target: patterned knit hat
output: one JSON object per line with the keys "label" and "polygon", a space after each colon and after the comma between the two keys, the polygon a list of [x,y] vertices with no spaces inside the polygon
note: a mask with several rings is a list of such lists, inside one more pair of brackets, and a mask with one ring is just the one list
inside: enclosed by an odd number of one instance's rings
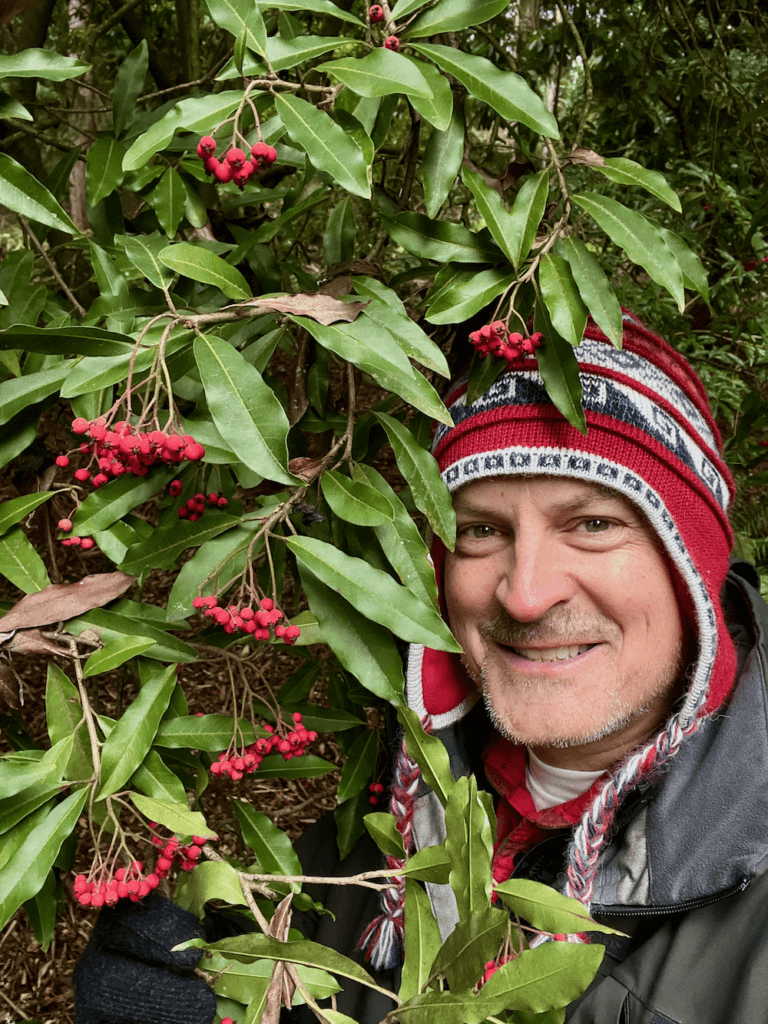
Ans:
{"label": "patterned knit hat", "polygon": [[[696,636],[697,655],[685,697],[662,731],[620,763],[592,801],[575,831],[569,853],[566,893],[590,905],[597,862],[619,803],[638,783],[673,757],[685,736],[697,730],[704,716],[721,705],[735,680],[736,656],[718,598],[726,576],[733,537],[726,513],[734,494],[733,480],[723,460],[721,437],[710,411],[702,383],[685,360],[630,313],[624,313],[623,350],[616,350],[591,320],[575,353],[579,364],[588,433],[585,437],[565,420],[546,393],[535,356],[524,357],[503,373],[483,396],[467,405],[467,378],[458,381],[445,399],[454,426],[438,425],[432,449],[448,488],[453,492],[469,482],[488,477],[538,474],[566,477],[608,486],[638,506],[660,539],[673,577],[681,609]],[[469,711],[479,697],[454,656],[411,644],[407,669],[407,702],[438,729],[451,725]],[[439,541],[432,550],[440,586],[445,551]]]}

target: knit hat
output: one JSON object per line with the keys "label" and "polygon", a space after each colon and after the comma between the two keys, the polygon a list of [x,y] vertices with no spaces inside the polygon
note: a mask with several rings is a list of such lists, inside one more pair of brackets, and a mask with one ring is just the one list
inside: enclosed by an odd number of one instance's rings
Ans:
{"label": "knit hat", "polygon": [[[621,762],[592,800],[575,830],[569,853],[566,893],[589,906],[597,863],[620,801],[641,781],[673,757],[685,736],[697,730],[704,717],[722,704],[732,687],[736,669],[735,653],[718,598],[727,573],[733,537],[726,513],[734,494],[733,480],[723,460],[722,442],[701,381],[683,357],[650,331],[632,314],[624,312],[623,349],[617,350],[591,320],[576,350],[588,433],[583,435],[566,421],[548,396],[534,355],[515,360],[481,398],[467,404],[467,376],[457,381],[445,398],[454,426],[437,425],[432,450],[451,493],[475,480],[496,476],[541,475],[564,477],[611,487],[639,508],[661,541],[683,613],[696,638],[696,659],[689,671],[690,684],[682,701],[661,731]],[[408,704],[439,729],[455,723],[473,707],[479,696],[454,655],[410,645],[406,676]],[[439,587],[445,550],[439,541],[432,547]]]}

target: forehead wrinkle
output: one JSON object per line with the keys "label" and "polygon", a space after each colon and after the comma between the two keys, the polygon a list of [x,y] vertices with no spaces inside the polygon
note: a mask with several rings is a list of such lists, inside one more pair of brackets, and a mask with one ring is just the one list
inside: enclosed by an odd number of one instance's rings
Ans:
{"label": "forehead wrinkle", "polygon": [[[547,512],[555,515],[574,514],[592,510],[596,501],[601,502],[608,501],[621,506],[624,511],[628,507],[634,511],[633,506],[620,494],[602,485],[597,486],[589,485],[590,491],[580,496],[567,498],[560,501],[554,501],[546,506]],[[492,509],[487,505],[480,505],[464,496],[460,490],[454,498],[454,510],[463,514],[473,516],[487,515],[499,509]]]}

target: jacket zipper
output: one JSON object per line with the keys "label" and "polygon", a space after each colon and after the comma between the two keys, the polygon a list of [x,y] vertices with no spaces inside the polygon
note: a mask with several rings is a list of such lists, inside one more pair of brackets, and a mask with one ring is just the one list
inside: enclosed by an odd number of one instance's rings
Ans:
{"label": "jacket zipper", "polygon": [[664,905],[649,907],[638,907],[628,906],[618,909],[603,908],[595,905],[591,908],[591,914],[608,917],[635,917],[661,915],[667,915],[675,913],[683,913],[716,903],[745,890],[750,883],[750,878],[745,876],[735,885],[726,890],[708,897],[702,897],[677,904]]}

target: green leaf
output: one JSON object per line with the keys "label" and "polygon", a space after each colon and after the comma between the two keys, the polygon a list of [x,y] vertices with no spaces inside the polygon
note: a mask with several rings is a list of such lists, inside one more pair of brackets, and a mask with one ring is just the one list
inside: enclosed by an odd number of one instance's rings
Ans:
{"label": "green leaf", "polygon": [[547,307],[552,324],[561,337],[575,347],[581,343],[588,316],[588,310],[580,296],[568,262],[563,257],[550,253],[545,253],[539,264],[539,285],[542,298]]}
{"label": "green leaf", "polygon": [[393,509],[388,500],[367,484],[360,481],[353,481],[334,470],[327,470],[322,477],[322,487],[323,495],[334,514],[348,522],[362,526],[374,527],[393,520]]}
{"label": "green leaf", "polygon": [[446,835],[445,846],[451,861],[450,884],[456,897],[460,920],[489,909],[492,884],[491,862],[493,849],[493,834],[486,810],[478,795],[475,776],[464,776],[456,782],[449,795],[445,811]]}
{"label": "green leaf", "polygon": [[405,740],[408,753],[418,764],[427,783],[435,793],[444,808],[447,804],[451,793],[455,785],[450,769],[448,753],[442,742],[435,736],[424,731],[416,710],[400,707],[398,711],[398,718],[405,731]]}
{"label": "green leaf", "polygon": [[416,60],[409,55],[404,55],[406,59],[416,68],[426,81],[429,86],[431,94],[427,97],[409,93],[409,101],[422,117],[439,130],[447,129],[451,121],[453,110],[453,96],[449,81],[434,65],[421,61]]}
{"label": "green leaf", "polygon": [[[147,200],[154,209],[161,226],[169,238],[173,238],[176,234],[184,213],[186,198],[186,191],[183,179],[174,168],[168,168],[163,175],[155,189],[147,196]],[[230,266],[215,255],[208,253],[225,266]],[[190,246],[196,253],[201,251],[194,246]],[[221,267],[216,264],[215,271],[221,271]],[[178,257],[179,253],[172,253],[173,258]],[[218,280],[206,282],[218,284]],[[248,291],[243,278],[243,287]],[[236,294],[229,297],[244,297]],[[236,286],[241,286],[239,280]],[[179,271],[186,274],[184,270]]]}
{"label": "green leaf", "polygon": [[623,322],[620,304],[599,262],[582,241],[571,235],[557,240],[554,251],[568,261],[573,276],[582,298],[595,322],[617,348],[622,348],[623,332]]}
{"label": "green leaf", "polygon": [[423,881],[433,882],[437,884],[448,884],[450,873],[451,862],[443,843],[438,845],[423,848],[409,858],[402,873],[408,877]]}
{"label": "green leaf", "polygon": [[[249,549],[260,524],[256,522],[233,527],[204,543],[199,549],[182,567],[176,577],[167,601],[167,615],[171,618],[192,614],[192,600],[199,594],[213,594],[223,584],[244,568]],[[253,546],[251,557],[255,558],[264,546],[263,537]]]}
{"label": "green leaf", "polygon": [[549,184],[549,173],[547,169],[526,180],[520,189],[510,212],[511,232],[509,244],[513,254],[512,264],[518,268],[529,254],[545,211]]}
{"label": "green leaf", "polygon": [[[70,398],[87,395],[125,380],[132,357],[130,349],[122,348],[119,354],[109,358],[89,357],[81,360],[71,369],[61,390],[61,397]],[[150,369],[156,355],[155,344],[141,348],[133,361],[134,380],[137,384],[141,374]],[[189,346],[190,334],[184,329],[172,333],[167,342],[165,352],[166,358]]]}
{"label": "green leaf", "polygon": [[334,209],[329,216],[323,239],[323,245],[326,262],[329,266],[342,262],[348,261],[353,258],[356,227],[354,210],[349,197],[345,197]]}
{"label": "green leaf", "polygon": [[198,660],[198,654],[191,646],[146,622],[138,622],[134,619],[102,608],[98,608],[67,622],[67,631],[76,637],[85,630],[95,630],[104,644],[115,637],[130,637],[139,635],[154,639],[155,645],[145,652],[145,657],[161,661],[189,663]]}
{"label": "green leaf", "polygon": [[[244,841],[257,857],[262,872],[280,875],[299,875],[303,873],[301,864],[293,848],[290,838],[265,814],[256,810],[244,799],[232,800],[232,808],[240,825]],[[295,884],[296,891],[301,887]]]}
{"label": "green leaf", "polygon": [[[331,36],[301,35],[288,39],[281,36],[268,36],[266,52],[273,69],[277,72],[289,69],[320,56],[338,47],[349,43],[349,37]],[[216,76],[221,79],[222,75]]]}
{"label": "green leaf", "polygon": [[674,232],[664,227],[658,227],[659,231],[675,258],[681,270],[685,286],[700,293],[706,303],[710,303],[709,290],[707,276],[700,258],[691,250],[681,237]]}
{"label": "green leaf", "polygon": [[681,313],[685,305],[683,277],[679,266],[663,235],[653,223],[641,214],[608,197],[593,193],[586,192],[572,196],[572,201],[591,215],[612,241],[623,249],[631,261],[643,267],[655,282],[668,290],[677,303]]}
{"label": "green leaf", "polygon": [[89,794],[88,788],[83,788],[67,797],[37,822],[22,843],[0,870],[0,929],[4,928],[10,918],[23,903],[40,891],[63,843],[74,829]]}
{"label": "green leaf", "polygon": [[[206,714],[202,716],[175,717],[161,722],[155,738],[155,745],[163,748],[176,749],[190,748],[210,752],[218,752],[227,748],[232,740],[234,731],[234,721],[231,717],[217,714]],[[253,743],[256,737],[249,723],[240,721],[237,727],[243,732],[243,741],[247,744]]]}
{"label": "green leaf", "polygon": [[98,328],[80,327],[39,328],[28,325],[15,325],[0,333],[0,350],[20,348],[26,351],[39,352],[52,355],[56,354],[71,355],[75,354],[91,356],[110,356],[122,352],[129,354],[132,346],[124,336]]}
{"label": "green leaf", "polygon": [[221,27],[232,33],[236,38],[243,34],[246,46],[263,57],[266,53],[267,37],[265,24],[259,7],[246,0],[206,0],[207,7],[213,20]]}
{"label": "green leaf", "polygon": [[392,703],[401,703],[404,687],[402,662],[396,646],[388,630],[372,622],[358,611],[354,606],[322,583],[305,567],[300,567],[302,584],[311,610],[317,617],[322,640],[328,644],[345,669],[357,678],[371,692]]}
{"label": "green leaf", "polygon": [[258,776],[263,779],[277,778],[284,779],[310,778],[339,770],[337,765],[327,761],[315,755],[306,754],[287,762],[278,754],[269,755],[263,759],[258,770]]}
{"label": "green leaf", "polygon": [[325,542],[309,537],[291,537],[286,543],[299,562],[328,586],[337,591],[365,616],[387,627],[403,639],[437,649],[457,652],[461,650],[444,622],[437,613],[419,600],[408,590],[397,583],[386,573],[373,568],[360,559],[351,557]]}
{"label": "green leaf", "polygon": [[465,131],[463,111],[458,104],[453,104],[450,122],[444,131],[433,128],[425,149],[421,170],[421,176],[427,213],[430,218],[436,217],[447,198],[461,167],[464,149]]}
{"label": "green leaf", "polygon": [[208,839],[217,839],[216,833],[210,829],[201,813],[187,810],[186,806],[180,806],[164,800],[156,800],[131,791],[127,795],[132,801],[136,807],[147,819],[163,825],[171,831],[183,836],[198,836]]}
{"label": "green leaf", "polygon": [[618,183],[639,186],[668,205],[678,213],[682,212],[679,197],[667,182],[665,177],[661,173],[646,168],[633,160],[619,157],[605,159],[603,165],[589,165],[610,180]]}
{"label": "green leaf", "polygon": [[0,56],[0,78],[41,78],[51,81],[63,81],[81,76],[93,66],[81,60],[61,55],[51,50],[38,48],[29,48],[14,54]]}
{"label": "green leaf", "polygon": [[15,526],[0,539],[0,574],[26,593],[38,592],[50,584],[46,568],[34,547],[19,526]]}
{"label": "green leaf", "polygon": [[[520,76],[512,72],[503,72],[484,57],[468,54],[452,47],[434,44],[412,44],[413,49],[434,62],[444,72],[452,75],[466,88],[470,95],[486,103],[506,120],[520,122],[540,134],[553,139],[560,138],[556,120],[546,107],[543,101]],[[473,0],[473,9],[481,8],[484,0]]]}
{"label": "green leaf", "polygon": [[210,411],[215,425],[229,446],[246,466],[263,477],[283,484],[295,484],[297,480],[287,471],[287,447],[286,442],[289,424],[284,411],[274,393],[264,382],[260,374],[236,349],[217,337],[206,335],[195,340],[194,351]]}
{"label": "green leaf", "polygon": [[148,67],[148,46],[146,38],[142,40],[121,62],[116,74],[113,95],[113,109],[112,113],[114,133],[119,136],[127,127],[131,121],[136,110],[136,102],[144,88],[144,84]]}
{"label": "green leaf", "polygon": [[449,550],[453,550],[455,542],[456,520],[450,493],[442,480],[438,466],[432,455],[418,444],[408,428],[398,420],[383,413],[374,414],[384,428],[394,452],[398,466],[410,488],[414,503],[427,517],[433,530],[443,541]]}
{"label": "green leaf", "polygon": [[108,642],[103,648],[97,651],[86,660],[83,669],[83,678],[88,678],[100,674],[106,673],[123,664],[131,658],[142,654],[154,645],[154,640],[139,636],[135,637],[117,638]]}
{"label": "green leaf", "polygon": [[429,897],[424,888],[413,879],[405,878],[405,952],[399,996],[403,1001],[407,1001],[421,991],[432,973],[431,968],[441,943],[439,927],[433,914]]}
{"label": "green leaf", "polygon": [[458,31],[478,25],[491,19],[508,7],[508,0],[439,0],[432,7],[418,17],[401,35],[405,39],[432,37],[442,32]]}
{"label": "green leaf", "polygon": [[545,307],[537,301],[535,309],[534,328],[544,334],[546,342],[536,353],[539,370],[547,392],[556,407],[568,421],[573,426],[583,434],[587,433],[586,419],[582,405],[582,387],[579,375],[579,366],[572,347],[568,342],[561,338],[552,325]]}
{"label": "green leaf", "polygon": [[175,567],[184,552],[187,548],[197,546],[238,524],[238,518],[218,510],[209,510],[205,516],[196,522],[178,521],[169,526],[157,529],[148,539],[129,549],[120,570],[132,575],[139,575],[157,568],[169,570]]}
{"label": "green leaf", "polygon": [[184,806],[186,802],[186,796],[184,786],[179,778],[164,762],[156,750],[149,750],[143,762],[130,777],[130,785],[141,793],[153,799],[166,801]]}
{"label": "green leaf", "polygon": [[486,907],[470,913],[463,912],[455,929],[446,939],[434,960],[433,973],[445,974],[451,990],[473,989],[482,975],[485,963],[496,957],[509,928],[509,915],[503,910]]}
{"label": "green leaf", "polygon": [[152,284],[159,288],[169,287],[173,279],[173,274],[159,259],[159,252],[167,247],[167,240],[156,231],[149,235],[117,235],[113,241],[123,249],[131,262]]}
{"label": "green leaf", "polygon": [[192,873],[186,873],[177,881],[174,896],[175,903],[200,918],[205,914],[205,904],[210,900],[220,900],[231,905],[245,905],[246,901],[238,877],[237,871],[229,863],[205,860],[198,863]]}
{"label": "green leaf", "polygon": [[543,931],[566,934],[587,931],[596,931],[611,934],[620,934],[608,926],[600,924],[591,917],[583,904],[577,900],[565,896],[547,885],[524,879],[512,879],[494,887],[507,905],[530,925]]}
{"label": "green leaf", "polygon": [[377,735],[375,731],[366,729],[356,739],[349,750],[346,761],[342,769],[337,794],[337,801],[341,803],[365,790],[375,770],[377,754]]}
{"label": "green leaf", "polygon": [[156,153],[165,148],[179,128],[194,132],[203,132],[209,130],[212,126],[228,117],[238,108],[243,96],[243,90],[232,90],[225,92],[188,98],[179,102],[133,142],[125,156],[122,167],[126,172],[143,168]]}
{"label": "green leaf", "polygon": [[605,952],[605,947],[598,943],[587,945],[557,941],[543,944],[532,950],[524,950],[517,959],[501,966],[482,989],[483,995],[496,1009],[490,1012],[500,1012],[507,1007],[541,1013],[550,1009],[566,1005],[576,999],[587,987],[597,971]]}
{"label": "green leaf", "polygon": [[18,759],[12,756],[0,758],[0,794],[4,800],[33,786],[59,782],[62,778],[73,747],[73,737],[69,735],[64,737],[53,746],[38,760],[32,763],[25,759]]}
{"label": "green leaf", "polygon": [[95,799],[102,799],[121,789],[126,782],[141,764],[151,747],[161,719],[167,709],[176,679],[176,667],[172,665],[164,670],[157,669],[152,679],[144,685],[131,705],[124,713],[107,739],[102,750],[101,783]]}
{"label": "green leaf", "polygon": [[367,199],[371,196],[367,167],[362,151],[340,126],[336,124],[328,114],[296,96],[275,95],[276,110],[293,141],[304,149],[315,168],[329,174],[335,181],[349,192]]}
{"label": "green leaf", "polygon": [[[66,378],[71,367],[71,363],[60,363],[51,368],[28,374],[18,378],[3,381],[0,385],[0,425],[5,424],[19,412],[55,393]],[[1,168],[0,169],[0,190],[2,189]],[[0,164],[2,159],[2,154],[0,154]]]}
{"label": "green leaf", "polygon": [[147,501],[169,484],[178,471],[174,467],[153,472],[142,478],[136,478],[130,475],[124,475],[93,492],[81,503],[71,519],[73,526],[69,536],[88,536],[97,531],[105,530],[135,508]]}
{"label": "green leaf", "polygon": [[497,262],[503,260],[503,254],[493,242],[487,241],[462,225],[446,221],[432,221],[424,215],[414,212],[404,212],[391,217],[381,214],[385,227],[395,242],[407,251],[422,258],[443,262],[461,262],[470,263]]}
{"label": "green leaf", "polygon": [[0,534],[5,533],[12,526],[19,522],[52,496],[52,492],[45,492],[36,494],[24,495],[18,498],[3,502],[0,506]]}
{"label": "green leaf", "polygon": [[[513,270],[493,269],[476,271],[459,269],[449,265],[440,272],[437,278],[442,278],[445,272],[444,283],[436,278],[435,285],[435,299],[428,307],[426,318],[429,322],[440,325],[463,322],[480,312],[495,298],[506,290],[517,278],[517,272]],[[432,289],[425,299],[429,302]]]}
{"label": "green leaf", "polygon": [[89,206],[94,207],[103,199],[110,194],[122,183],[124,176],[122,164],[126,146],[111,136],[99,136],[89,148],[86,155],[86,177]]}
{"label": "green leaf", "polygon": [[51,809],[53,805],[52,798],[60,791],[61,787],[59,783],[48,783],[28,786],[19,793],[4,799],[0,799],[0,836],[3,836],[44,804],[51,800]]}
{"label": "green leaf", "polygon": [[[379,848],[381,852],[388,856],[404,859],[405,853],[402,834],[397,829],[397,819],[391,814],[383,812],[374,812],[366,815],[364,819],[365,828]],[[369,735],[375,739],[375,733],[369,733]]]}
{"label": "green leaf", "polygon": [[206,249],[188,242],[180,242],[160,250],[158,257],[163,264],[172,270],[195,281],[216,286],[229,298],[242,301],[251,298],[251,293],[246,281],[242,274],[220,257]]}
{"label": "green leaf", "polygon": [[64,740],[74,737],[71,754],[66,765],[65,778],[73,780],[84,780],[93,774],[92,755],[85,722],[77,688],[57,665],[49,661],[47,674],[46,695],[46,718],[48,733],[52,746]]}
{"label": "green leaf", "polygon": [[116,305],[120,307],[128,305],[128,289],[126,279],[118,269],[112,257],[101,247],[90,241],[89,245],[93,270],[100,295],[119,300]]}
{"label": "green leaf", "polygon": [[35,120],[33,116],[20,102],[4,93],[0,93],[0,119],[15,118],[22,120],[29,121]]}
{"label": "green leaf", "polygon": [[80,232],[52,194],[25,168],[6,154],[0,152],[0,202],[10,210],[46,226],[74,235]]}
{"label": "green leaf", "polygon": [[478,210],[495,240],[512,264],[519,265],[520,256],[518,232],[518,221],[507,211],[499,194],[487,184],[479,174],[465,165],[462,169],[462,180],[472,193]]}
{"label": "green leaf", "polygon": [[320,65],[318,69],[336,78],[358,95],[371,98],[400,93],[430,98],[432,92],[426,80],[416,65],[406,57],[389,49],[378,47],[362,58],[346,58]]}
{"label": "green leaf", "polygon": [[339,7],[330,0],[256,0],[259,7],[266,9],[275,9],[288,11],[299,10],[320,13],[360,26],[364,23],[356,16]]}

